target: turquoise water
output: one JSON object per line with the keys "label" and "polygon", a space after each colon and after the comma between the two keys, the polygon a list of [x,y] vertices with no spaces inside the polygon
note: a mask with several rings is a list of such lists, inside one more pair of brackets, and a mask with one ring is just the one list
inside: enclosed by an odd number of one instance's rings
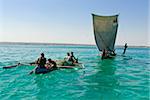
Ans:
{"label": "turquoise water", "polygon": [[[150,57],[148,48],[128,48],[125,56],[120,56],[124,49],[120,48],[117,48],[116,51],[118,55],[115,59],[107,60],[102,61],[98,55],[99,52],[95,46],[79,46],[57,45],[28,45],[24,44],[20,45],[16,44],[15,45],[5,44],[0,44],[0,99],[3,100],[21,100],[19,99],[26,100],[78,100],[76,99],[83,100],[148,100],[150,92],[149,91],[150,87],[149,87]],[[84,63],[85,67],[84,69],[63,69],[54,71],[47,74],[35,75],[36,74],[28,75],[28,73],[35,67],[25,65],[10,69],[2,69],[3,66],[14,65],[19,62],[25,63],[34,61],[38,57],[41,52],[44,52],[47,58],[58,59],[62,59],[68,51],[74,51],[76,57],[78,57],[80,62]]]}

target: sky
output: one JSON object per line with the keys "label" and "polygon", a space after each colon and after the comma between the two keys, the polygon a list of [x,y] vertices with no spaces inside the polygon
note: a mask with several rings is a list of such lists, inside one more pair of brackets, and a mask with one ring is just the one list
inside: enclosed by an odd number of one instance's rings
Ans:
{"label": "sky", "polygon": [[55,43],[62,43],[85,44],[95,44],[93,29],[92,18],[92,13],[99,15],[105,15],[103,16],[119,14],[119,24],[117,36],[116,41],[116,45],[124,45],[126,42],[128,45],[141,46],[146,46],[150,45],[150,37],[148,28],[150,20],[149,19],[150,14],[149,13],[150,8],[149,7],[149,0],[0,0],[0,42],[32,42]]}

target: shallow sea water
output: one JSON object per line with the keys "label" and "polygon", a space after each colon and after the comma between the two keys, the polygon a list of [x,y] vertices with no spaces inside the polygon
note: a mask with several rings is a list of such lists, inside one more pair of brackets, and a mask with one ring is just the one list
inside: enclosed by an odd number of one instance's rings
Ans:
{"label": "shallow sea water", "polygon": [[[149,96],[150,94],[149,90],[150,88],[149,84],[150,80],[149,76],[150,72],[150,55],[149,48],[128,48],[125,56],[122,56],[123,48],[116,48],[117,55],[116,58],[108,60],[101,60],[96,46],[80,46],[58,45],[35,45],[29,44],[31,45],[23,44],[0,44],[0,100],[60,100],[78,100],[76,99],[83,100],[149,100]],[[74,52],[76,57],[78,57],[80,62],[84,63],[85,69],[79,69],[76,68],[72,69],[62,69],[50,72],[51,73],[36,75],[35,74],[29,75],[27,74],[35,67],[26,65],[10,69],[2,69],[3,66],[15,65],[17,62],[26,63],[36,60],[41,52],[44,52],[46,57],[54,59],[54,60],[63,59],[67,52],[71,52],[70,51]]]}

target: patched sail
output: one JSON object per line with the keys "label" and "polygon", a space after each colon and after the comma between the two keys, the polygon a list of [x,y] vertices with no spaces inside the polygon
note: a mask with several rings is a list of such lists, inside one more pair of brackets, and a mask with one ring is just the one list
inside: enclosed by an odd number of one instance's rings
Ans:
{"label": "patched sail", "polygon": [[110,16],[100,16],[92,14],[93,18],[93,23],[94,33],[95,39],[97,46],[100,51],[104,50],[104,49],[108,51],[113,51],[114,49],[115,42],[117,33],[118,25],[118,15]]}

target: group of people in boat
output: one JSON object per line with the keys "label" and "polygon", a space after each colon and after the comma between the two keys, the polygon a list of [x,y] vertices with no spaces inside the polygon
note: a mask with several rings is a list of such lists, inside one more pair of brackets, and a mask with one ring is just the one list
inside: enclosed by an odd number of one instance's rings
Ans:
{"label": "group of people in boat", "polygon": [[[41,53],[41,56],[37,59],[38,60],[34,63],[38,65],[37,66],[35,69],[35,73],[39,73],[43,72],[41,73],[46,73],[48,71],[54,70],[58,68],[57,65],[56,61],[53,60],[49,58],[48,60],[45,58],[44,53]],[[76,58],[75,57],[73,52],[70,52],[69,54],[69,51],[64,59],[64,62],[63,60],[62,66],[74,66],[77,62],[78,64],[78,59]],[[104,49],[102,53],[102,59],[101,57],[102,61],[104,59],[110,58],[113,58],[113,56],[116,56],[115,50],[111,51],[108,51]],[[127,48],[127,44],[125,44],[125,46],[123,54],[125,54],[126,48]]]}
{"label": "group of people in boat", "polygon": [[41,53],[41,55],[37,60],[36,62],[35,60],[35,64],[37,64],[37,66],[34,71],[36,72],[34,73],[38,73],[36,74],[43,72],[41,73],[46,73],[48,71],[52,70],[57,69],[57,65],[55,61],[54,61],[50,58],[47,60],[44,55],[44,53]]}
{"label": "group of people in boat", "polygon": [[78,59],[76,58],[75,57],[73,52],[70,53],[68,52],[66,57],[64,59],[64,64],[67,64],[72,65],[76,63],[78,63]]}
{"label": "group of people in boat", "polygon": [[102,53],[102,58],[101,59],[113,58],[111,57],[116,56],[115,50],[111,51],[108,51],[104,49]]}
{"label": "group of people in boat", "polygon": [[[101,57],[102,61],[104,59],[110,58],[113,58],[113,56],[116,56],[115,50],[111,51],[108,51],[104,49],[102,52],[102,59]],[[126,50],[128,46],[127,47],[127,43],[125,43],[123,54],[125,54]]]}
{"label": "group of people in boat", "polygon": [[[47,71],[56,70],[58,68],[56,62],[57,61],[55,61],[50,58],[47,60],[44,55],[44,53],[41,53],[41,55],[35,62],[35,63],[37,66],[35,69],[35,73],[38,73],[36,74],[43,72],[41,73],[46,73]],[[78,63],[78,59],[76,59],[73,52],[69,53],[68,51],[66,58],[65,56],[64,61],[62,65],[64,66],[65,65],[72,65],[76,63]]]}

